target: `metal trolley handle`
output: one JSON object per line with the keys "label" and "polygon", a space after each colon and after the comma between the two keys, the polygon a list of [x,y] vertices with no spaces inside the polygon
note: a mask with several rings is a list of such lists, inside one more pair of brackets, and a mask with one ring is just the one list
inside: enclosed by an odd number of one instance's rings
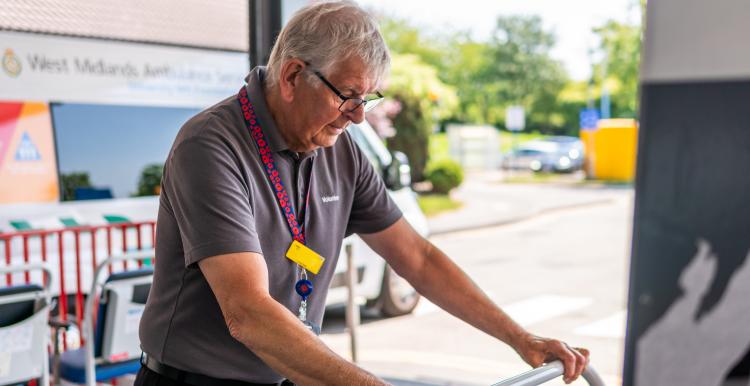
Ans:
{"label": "metal trolley handle", "polygon": [[[494,384],[491,386],[534,386],[539,385],[563,375],[565,369],[561,361],[554,361],[550,363]],[[604,382],[592,366],[588,365],[582,376],[587,381],[590,386],[605,386]]]}
{"label": "metal trolley handle", "polygon": [[155,249],[142,250],[129,252],[122,255],[111,256],[98,264],[94,274],[90,291],[85,303],[84,309],[83,326],[83,335],[86,340],[84,347],[86,351],[85,362],[85,385],[90,386],[94,386],[97,384],[96,379],[94,352],[93,343],[94,337],[93,314],[95,300],[98,286],[103,285],[98,282],[101,274],[108,265],[117,262],[131,260],[146,260],[154,258],[155,254]]}
{"label": "metal trolley handle", "polygon": [[17,264],[0,267],[0,274],[8,274],[22,272],[27,272],[37,270],[41,270],[46,277],[43,284],[46,299],[48,305],[50,302],[50,289],[52,273],[48,265],[44,263],[24,263],[22,264]]}

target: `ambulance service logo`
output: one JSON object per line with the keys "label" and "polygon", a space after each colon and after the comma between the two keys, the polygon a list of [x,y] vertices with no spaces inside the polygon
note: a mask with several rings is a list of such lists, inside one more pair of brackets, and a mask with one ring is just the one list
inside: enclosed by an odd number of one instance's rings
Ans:
{"label": "ambulance service logo", "polygon": [[6,49],[2,58],[2,67],[5,73],[11,77],[18,77],[22,70],[22,65],[20,60],[15,54],[12,49]]}
{"label": "ambulance service logo", "polygon": [[38,149],[29,136],[28,132],[24,132],[21,139],[16,151],[15,158],[16,161],[37,161],[41,160],[41,155]]}

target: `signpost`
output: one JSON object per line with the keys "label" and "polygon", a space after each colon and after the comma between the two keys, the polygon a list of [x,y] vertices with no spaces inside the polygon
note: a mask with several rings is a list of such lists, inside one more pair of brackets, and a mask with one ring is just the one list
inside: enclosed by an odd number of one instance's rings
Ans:
{"label": "signpost", "polygon": [[[505,121],[507,129],[513,132],[512,147],[512,157],[515,157],[515,152],[517,148],[517,133],[525,128],[525,112],[523,106],[513,105],[506,108],[506,117]],[[513,166],[508,169],[512,172]],[[515,160],[512,162],[515,163]]]}
{"label": "signpost", "polygon": [[515,105],[513,106],[509,106],[506,110],[506,128],[511,131],[515,132],[522,131],[525,127],[525,112],[523,107]]}

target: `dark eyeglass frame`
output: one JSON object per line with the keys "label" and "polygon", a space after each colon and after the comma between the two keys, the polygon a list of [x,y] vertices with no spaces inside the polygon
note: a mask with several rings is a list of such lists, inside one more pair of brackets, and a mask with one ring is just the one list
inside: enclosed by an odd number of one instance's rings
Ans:
{"label": "dark eyeglass frame", "polygon": [[[362,105],[365,113],[371,110],[381,102],[385,97],[378,91],[375,92],[377,96],[376,98],[366,99],[351,97],[344,95],[317,70],[309,68],[328,88],[336,94],[342,101],[338,108],[339,112],[350,113],[356,111]],[[349,100],[355,101],[356,105],[354,108],[347,110],[342,109]],[[310,63],[305,61],[304,63],[309,67],[311,67]]]}

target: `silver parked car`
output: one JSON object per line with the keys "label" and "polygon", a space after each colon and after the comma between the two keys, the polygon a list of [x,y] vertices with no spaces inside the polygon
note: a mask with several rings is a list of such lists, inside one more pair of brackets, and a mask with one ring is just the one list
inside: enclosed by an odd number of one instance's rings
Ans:
{"label": "silver parked car", "polygon": [[555,136],[542,139],[529,141],[520,145],[514,150],[503,155],[502,165],[503,169],[530,170],[536,172],[547,172],[568,173],[576,171],[581,169],[583,165],[583,144],[580,139],[575,137],[563,136]]}

